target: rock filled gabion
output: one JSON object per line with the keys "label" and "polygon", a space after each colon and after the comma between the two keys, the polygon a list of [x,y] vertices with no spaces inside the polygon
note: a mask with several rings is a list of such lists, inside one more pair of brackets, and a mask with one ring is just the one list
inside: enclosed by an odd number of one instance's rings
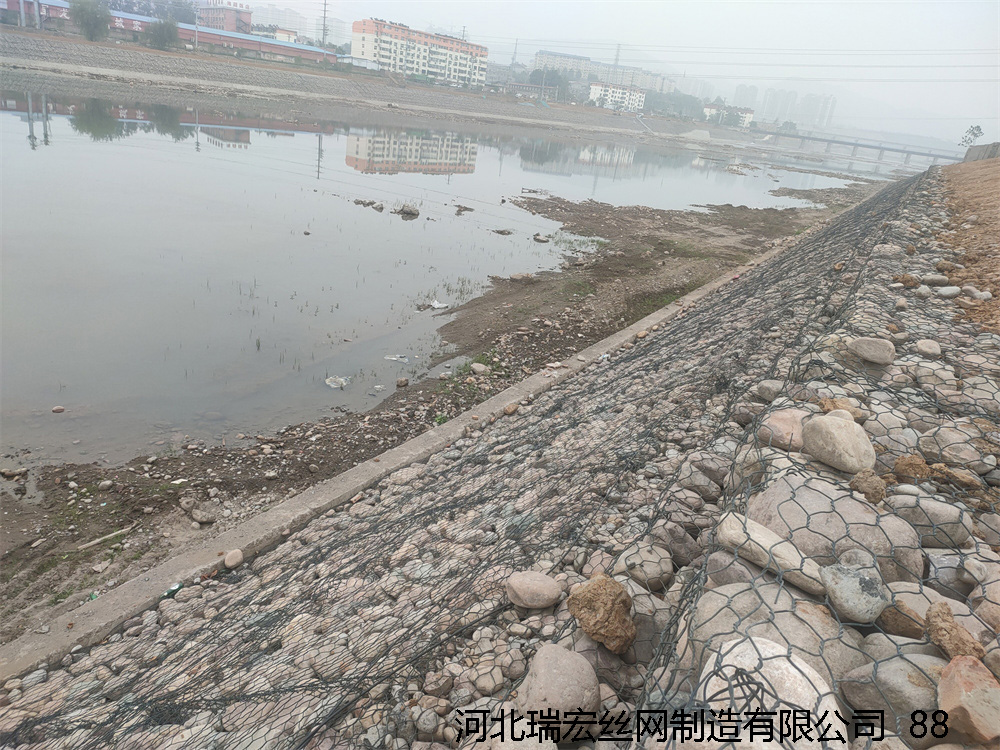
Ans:
{"label": "rock filled gabion", "polygon": [[[836,744],[864,747],[880,710],[887,743],[922,748],[948,742],[990,744],[1000,737],[999,684],[1000,573],[997,457],[1000,453],[1000,338],[955,320],[956,300],[986,298],[978,288],[954,298],[938,262],[959,260],[935,234],[947,237],[939,172],[896,183],[660,327],[427,460],[397,472],[289,537],[281,546],[205,581],[190,583],[104,641],[5,684],[0,713],[0,748],[344,748],[549,747],[591,735],[644,746],[723,746],[715,731],[745,725],[747,711],[773,712],[773,741],[804,748],[813,742],[780,734],[789,711]],[[703,734],[677,721],[701,715]],[[739,744],[766,744],[744,732]]]}

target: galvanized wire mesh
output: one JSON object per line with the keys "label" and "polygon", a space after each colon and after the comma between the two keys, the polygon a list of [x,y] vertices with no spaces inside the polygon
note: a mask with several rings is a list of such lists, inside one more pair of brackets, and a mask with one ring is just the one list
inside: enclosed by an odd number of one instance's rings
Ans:
{"label": "galvanized wire mesh", "polygon": [[[1000,573],[987,542],[1000,543],[991,515],[997,450],[997,340],[953,319],[954,305],[889,287],[894,276],[940,256],[926,221],[941,190],[933,173],[896,183],[676,318],[427,461],[390,476],[348,508],[330,512],[239,570],[183,589],[103,643],[10,687],[0,720],[0,746],[24,748],[422,748],[510,742],[489,726],[478,738],[470,720],[515,711],[563,742],[575,736],[653,746],[827,742],[867,742],[865,728],[881,708],[886,731],[920,748],[943,740],[911,737],[911,711],[924,710],[931,728],[950,648],[970,650],[993,670],[996,642],[991,585]],[[856,471],[866,455],[818,458],[819,445],[859,431],[874,453],[873,471]],[[911,354],[917,336],[943,342],[944,358]],[[855,339],[894,339],[897,349],[887,364],[875,363],[886,347]],[[965,627],[983,653],[966,643],[954,623]],[[928,606],[943,601],[955,617],[949,617]]]}

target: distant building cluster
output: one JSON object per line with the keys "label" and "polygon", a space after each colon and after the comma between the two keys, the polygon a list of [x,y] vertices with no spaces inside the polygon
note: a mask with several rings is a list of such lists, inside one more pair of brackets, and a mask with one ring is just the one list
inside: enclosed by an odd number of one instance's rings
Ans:
{"label": "distant building cluster", "polygon": [[598,82],[592,82],[590,86],[589,100],[602,107],[618,111],[635,112],[642,110],[644,106],[646,93],[642,88]]}
{"label": "distant building cluster", "polygon": [[836,98],[831,96],[807,95],[799,99],[796,91],[778,90],[772,88],[765,91],[760,110],[760,120],[781,123],[788,121],[794,122],[800,127],[828,127],[831,123],[836,105]]}
{"label": "distant building cluster", "polygon": [[541,50],[535,54],[533,66],[534,70],[551,70],[569,73],[583,79],[662,93],[668,93],[674,90],[674,82],[660,74],[632,66],[623,66],[595,61],[588,57]]}
{"label": "distant building cluster", "polygon": [[352,57],[374,61],[385,71],[450,83],[472,85],[484,85],[486,81],[488,48],[454,37],[414,30],[404,25],[377,19],[366,19],[354,22],[352,29],[351,50]]}
{"label": "distant building cluster", "polygon": [[[295,32],[297,38],[305,38],[320,42],[324,40],[324,23],[322,18],[309,18],[293,9],[270,3],[266,5],[256,4],[252,5],[253,19],[255,25],[272,26]],[[326,22],[326,34],[325,41],[329,44],[342,44],[350,41],[350,32],[348,24],[339,18],[327,17]]]}

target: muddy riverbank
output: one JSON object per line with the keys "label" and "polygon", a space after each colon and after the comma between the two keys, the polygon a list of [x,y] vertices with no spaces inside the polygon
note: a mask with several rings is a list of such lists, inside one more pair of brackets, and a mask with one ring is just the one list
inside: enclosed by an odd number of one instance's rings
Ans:
{"label": "muddy riverbank", "polygon": [[[578,351],[769,248],[789,242],[877,190],[879,184],[860,182],[821,198],[831,202],[815,209],[752,209],[720,205],[692,211],[660,211],[640,206],[622,207],[537,196],[517,200],[523,208],[555,220],[575,235],[599,238],[592,252],[568,252],[562,270],[495,280],[489,292],[461,307],[440,334],[470,360],[445,379],[429,379],[405,385],[374,409],[362,414],[344,414],[266,434],[239,435],[234,443],[215,445],[191,438],[114,467],[83,463],[23,469],[30,456],[5,455],[2,487],[6,516],[0,539],[2,558],[0,641],[8,641],[26,630],[46,627],[46,621],[181,551],[186,544],[223,531],[324,479],[329,478],[447,420],[527,376],[573,356]],[[124,528],[123,534],[90,544]]]}

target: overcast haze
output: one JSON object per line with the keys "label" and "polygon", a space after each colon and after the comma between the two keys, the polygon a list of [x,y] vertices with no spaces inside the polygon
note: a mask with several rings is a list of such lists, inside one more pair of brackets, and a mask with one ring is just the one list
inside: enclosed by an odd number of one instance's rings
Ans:
{"label": "overcast haze", "polygon": [[[564,2],[525,0],[446,2],[432,0],[331,2],[327,13],[348,22],[372,16],[421,28],[448,31],[489,47],[491,61],[509,63],[518,38],[517,61],[529,64],[535,51],[544,48],[613,62],[617,43],[622,45],[620,63],[710,81],[719,95],[730,98],[737,83],[756,84],[761,94],[770,87],[838,96],[834,126],[934,135],[955,144],[970,124],[982,125],[986,140],[998,140],[1000,57],[1000,0],[875,2],[740,2],[701,0],[689,2]],[[322,14],[323,0],[261,0],[317,17]]]}

